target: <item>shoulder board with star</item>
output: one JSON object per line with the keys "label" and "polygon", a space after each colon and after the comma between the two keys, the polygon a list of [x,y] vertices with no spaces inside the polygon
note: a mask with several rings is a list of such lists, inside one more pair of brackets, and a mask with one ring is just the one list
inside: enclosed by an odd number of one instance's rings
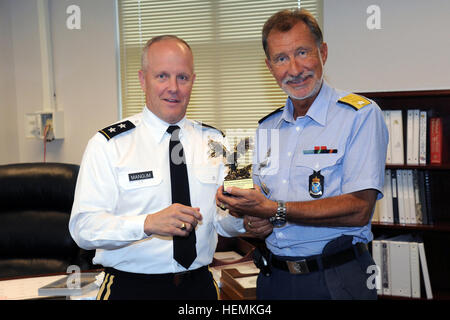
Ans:
{"label": "shoulder board with star", "polygon": [[213,129],[221,133],[222,136],[225,137],[225,134],[220,130],[214,127],[207,124],[203,123],[199,121],[197,121],[195,122],[199,124],[203,127]]}
{"label": "shoulder board with star", "polygon": [[260,124],[264,121],[269,117],[272,115],[273,115],[283,110],[284,108],[284,106],[283,106],[279,108],[270,113],[259,120],[258,123]]}
{"label": "shoulder board with star", "polygon": [[126,121],[120,122],[107,127],[98,131],[108,140],[120,134],[128,131],[134,128],[135,128],[135,126],[131,121],[127,120]]}
{"label": "shoulder board with star", "polygon": [[349,94],[339,99],[338,102],[343,103],[348,105],[357,111],[364,107],[365,106],[371,104],[371,101],[362,96],[355,94]]}

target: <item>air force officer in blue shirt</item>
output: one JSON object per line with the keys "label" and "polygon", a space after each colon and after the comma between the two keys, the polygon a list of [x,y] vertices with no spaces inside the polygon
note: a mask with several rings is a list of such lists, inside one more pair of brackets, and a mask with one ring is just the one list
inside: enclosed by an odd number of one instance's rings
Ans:
{"label": "air force officer in blue shirt", "polygon": [[253,173],[255,189],[244,190],[233,187],[225,190],[233,196],[223,195],[223,187],[219,189],[216,196],[218,205],[226,207],[232,214],[244,216],[245,228],[252,233],[265,238],[268,253],[257,261],[263,269],[258,278],[257,295],[259,299],[376,299],[376,290],[368,278],[372,275],[368,270],[375,264],[367,249],[367,243],[373,239],[370,223],[376,200],[382,197],[384,170],[388,138],[388,133],[381,110],[375,103],[361,96],[337,90],[331,87],[323,79],[323,69],[328,53],[327,44],[323,42],[322,33],[314,17],[305,10],[284,11],[274,14],[265,24],[263,30],[263,45],[266,55],[266,64],[279,85],[288,96],[285,106],[276,110],[259,121],[259,126],[256,132]]}

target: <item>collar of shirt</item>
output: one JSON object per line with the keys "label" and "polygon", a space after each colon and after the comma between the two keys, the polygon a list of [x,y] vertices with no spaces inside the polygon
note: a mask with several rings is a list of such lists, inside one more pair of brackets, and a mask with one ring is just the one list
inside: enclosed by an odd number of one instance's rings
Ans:
{"label": "collar of shirt", "polygon": [[[308,110],[305,116],[307,116],[321,125],[324,126],[326,125],[327,114],[329,105],[329,98],[332,93],[331,87],[323,80],[322,86],[320,90],[318,95]],[[279,120],[278,127],[280,126],[282,120],[283,120],[289,123],[295,123],[296,119],[293,118],[294,111],[294,107],[292,101],[290,97],[288,97],[282,115]]]}
{"label": "collar of shirt", "polygon": [[183,135],[183,133],[187,126],[186,115],[178,122],[174,124],[170,124],[164,121],[158,117],[145,106],[144,105],[143,116],[143,121],[148,127],[156,142],[159,143],[161,142],[169,126],[174,125],[179,126],[181,130],[180,135],[180,139]]}

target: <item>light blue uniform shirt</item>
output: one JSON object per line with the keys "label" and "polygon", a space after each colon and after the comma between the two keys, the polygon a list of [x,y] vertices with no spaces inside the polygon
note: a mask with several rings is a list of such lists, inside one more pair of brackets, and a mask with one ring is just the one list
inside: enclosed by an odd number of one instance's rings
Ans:
{"label": "light blue uniform shirt", "polygon": [[[321,90],[305,116],[293,119],[293,102],[288,98],[285,107],[281,110],[270,115],[260,123],[256,136],[256,148],[253,181],[267,191],[266,195],[270,200],[301,201],[317,200],[310,195],[310,185],[309,178],[316,170],[324,177],[322,195],[319,199],[340,195],[366,189],[375,189],[379,191],[378,200],[382,197],[385,163],[388,140],[388,133],[382,112],[374,102],[357,110],[350,106],[337,101],[349,93],[333,89],[324,81]],[[284,226],[273,230],[266,240],[267,247],[275,254],[282,256],[307,256],[319,254],[328,242],[342,235],[354,235],[353,243],[372,241],[371,224],[361,227],[313,227],[289,222]],[[337,153],[310,154],[314,147],[325,147],[329,149],[337,149]]]}

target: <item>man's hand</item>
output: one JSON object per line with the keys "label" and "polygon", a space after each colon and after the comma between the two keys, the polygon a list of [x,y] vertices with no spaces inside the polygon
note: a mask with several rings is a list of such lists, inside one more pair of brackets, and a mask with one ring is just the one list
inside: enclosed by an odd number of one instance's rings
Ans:
{"label": "man's hand", "polygon": [[176,203],[156,213],[147,215],[144,225],[144,232],[148,235],[153,234],[165,236],[188,236],[191,231],[195,228],[200,220],[202,220],[202,216],[199,208],[194,208]]}
{"label": "man's hand", "polygon": [[248,235],[253,236],[257,238],[263,239],[271,233],[272,233],[273,229],[273,225],[270,223],[268,219],[261,218],[249,216],[244,216],[244,227],[248,234]]}
{"label": "man's hand", "polygon": [[219,187],[216,194],[216,202],[218,206],[224,209],[228,209],[230,214],[234,216],[242,216],[246,215],[263,218],[268,218],[274,215],[277,211],[277,202],[267,199],[263,194],[259,186],[255,185],[255,189],[242,189],[235,187],[230,187],[225,191],[231,195],[223,195],[223,186]]}

